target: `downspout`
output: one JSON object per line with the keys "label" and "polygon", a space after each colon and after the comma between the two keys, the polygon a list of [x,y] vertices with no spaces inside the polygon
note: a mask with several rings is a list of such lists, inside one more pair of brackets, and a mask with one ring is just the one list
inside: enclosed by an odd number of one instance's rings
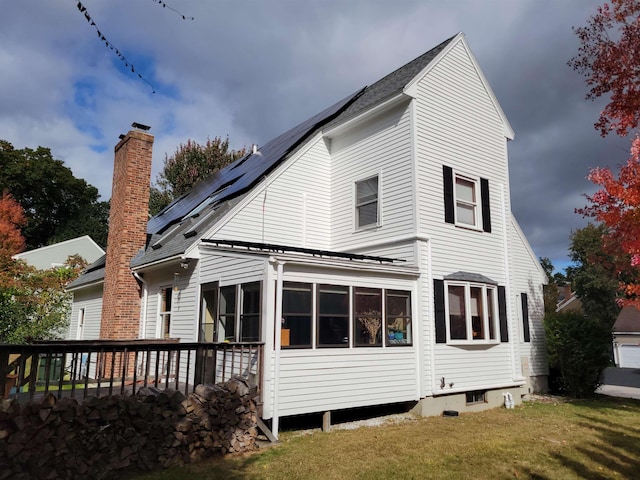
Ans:
{"label": "downspout", "polygon": [[272,432],[276,439],[278,439],[279,421],[279,386],[281,349],[282,309],[283,285],[283,272],[284,262],[278,260],[275,265],[277,265],[275,319],[274,318],[275,328],[275,339],[274,346],[275,354],[274,371],[273,394],[273,409]]}
{"label": "downspout", "polygon": [[135,271],[132,271],[132,274],[137,281],[141,283],[141,286],[143,294],[142,299],[142,303],[140,311],[139,332],[138,337],[141,339],[145,338],[146,326],[146,314],[148,295],[147,283],[142,276]]}
{"label": "downspout", "polygon": [[508,329],[512,368],[512,379],[516,380],[523,377],[517,373],[516,364],[516,352],[515,348],[516,342],[519,342],[519,338],[516,338],[517,330],[513,328],[513,314],[511,288],[510,261],[509,238],[508,218],[506,204],[505,191],[504,184],[500,184],[503,230],[503,252],[505,268],[505,275],[506,285],[505,289],[508,317]]}

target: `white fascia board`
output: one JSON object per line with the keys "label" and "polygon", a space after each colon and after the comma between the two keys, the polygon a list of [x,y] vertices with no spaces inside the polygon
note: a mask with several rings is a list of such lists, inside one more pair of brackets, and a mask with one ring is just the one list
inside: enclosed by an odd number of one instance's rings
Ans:
{"label": "white fascia board", "polygon": [[179,254],[159,260],[152,262],[139,266],[131,268],[131,272],[142,272],[159,268],[164,266],[170,263],[174,263],[178,260],[183,260],[187,258],[187,254]]}
{"label": "white fascia board", "polygon": [[322,132],[325,138],[331,138],[343,134],[348,131],[367,121],[371,118],[385,111],[394,107],[402,102],[403,100],[408,101],[412,97],[405,92],[401,92],[384,101],[358,114],[342,123]]}
{"label": "white fascia board", "polygon": [[[247,193],[243,200],[236,205],[214,225],[208,230],[198,237],[200,239],[213,237],[217,232],[240,212],[268,187],[274,181],[281,175],[296,161],[323,138],[322,132],[320,132],[308,140],[300,147],[290,157],[285,159],[275,170],[266,176]],[[196,241],[186,250],[183,256],[187,257],[191,257],[198,248],[201,242]]]}
{"label": "white fascia board", "polygon": [[529,254],[532,260],[535,264],[539,272],[543,279],[543,284],[548,284],[549,280],[538,259],[530,245],[527,239],[512,212],[511,213],[511,222],[513,227],[523,243]]}
{"label": "white fascia board", "polygon": [[102,279],[100,280],[96,280],[96,281],[81,285],[71,288],[65,288],[65,292],[73,292],[87,288],[93,287],[104,284],[104,280]]}
{"label": "white fascia board", "polygon": [[486,91],[503,123],[505,137],[510,140],[515,139],[515,134],[507,118],[480,67],[467,42],[464,33],[460,32],[425,68],[408,83],[404,89],[405,93],[413,97],[417,96],[417,84],[456,46],[461,42],[468,55]]}

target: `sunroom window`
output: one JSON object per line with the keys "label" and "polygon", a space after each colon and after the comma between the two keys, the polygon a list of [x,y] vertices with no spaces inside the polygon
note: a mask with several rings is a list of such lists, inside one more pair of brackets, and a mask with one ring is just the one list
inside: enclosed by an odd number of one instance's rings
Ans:
{"label": "sunroom window", "polygon": [[349,347],[349,322],[350,318],[349,295],[349,287],[344,286],[322,285],[318,285],[318,299],[317,340],[318,346],[345,347]]}
{"label": "sunroom window", "polygon": [[312,316],[312,285],[304,283],[285,282],[283,288],[282,314],[281,343],[282,347],[311,347]]}

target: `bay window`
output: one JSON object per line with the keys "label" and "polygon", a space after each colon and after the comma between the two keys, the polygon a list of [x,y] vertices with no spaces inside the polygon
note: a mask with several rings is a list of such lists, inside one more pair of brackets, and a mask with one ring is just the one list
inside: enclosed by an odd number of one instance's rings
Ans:
{"label": "bay window", "polygon": [[450,282],[446,284],[447,292],[447,302],[446,306],[448,323],[448,340],[454,342],[490,342],[497,341],[497,330],[496,323],[498,316],[496,311],[497,301],[497,288],[492,285],[479,285],[467,283]]}

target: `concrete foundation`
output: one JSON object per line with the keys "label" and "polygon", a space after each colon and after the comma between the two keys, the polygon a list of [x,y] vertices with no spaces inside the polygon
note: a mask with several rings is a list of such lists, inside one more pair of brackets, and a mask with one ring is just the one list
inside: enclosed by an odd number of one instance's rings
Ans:
{"label": "concrete foundation", "polygon": [[522,395],[528,393],[524,387],[512,387],[503,389],[487,390],[485,394],[485,401],[477,403],[467,403],[466,398],[466,393],[444,395],[422,398],[411,411],[411,413],[422,416],[441,416],[445,410],[453,410],[461,413],[466,412],[475,412],[504,406],[504,398],[503,394],[508,392],[512,395],[515,406],[522,404]]}

